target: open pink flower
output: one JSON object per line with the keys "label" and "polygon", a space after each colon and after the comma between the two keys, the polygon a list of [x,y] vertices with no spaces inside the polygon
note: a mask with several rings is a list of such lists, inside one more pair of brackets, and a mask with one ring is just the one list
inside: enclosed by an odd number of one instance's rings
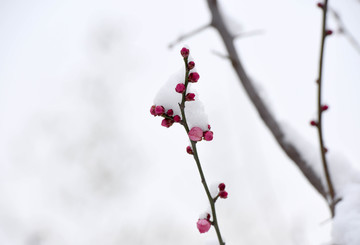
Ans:
{"label": "open pink flower", "polygon": [[197,227],[200,233],[203,233],[208,232],[211,226],[211,224],[209,220],[205,219],[199,219],[197,223]]}
{"label": "open pink flower", "polygon": [[188,134],[189,138],[193,141],[201,141],[203,136],[203,132],[201,128],[197,127],[193,127],[189,132]]}
{"label": "open pink flower", "polygon": [[211,141],[213,138],[213,132],[211,131],[208,131],[204,132],[204,139],[207,141]]}

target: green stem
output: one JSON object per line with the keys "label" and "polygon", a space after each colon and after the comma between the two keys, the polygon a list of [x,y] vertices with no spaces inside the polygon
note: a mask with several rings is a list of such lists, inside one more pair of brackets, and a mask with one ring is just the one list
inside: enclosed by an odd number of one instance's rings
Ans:
{"label": "green stem", "polygon": [[[211,222],[215,229],[218,239],[220,245],[225,245],[224,241],[223,241],[217,220],[217,218],[215,206],[215,201],[212,197],[208,186],[202,169],[197,150],[196,144],[197,142],[191,140],[190,139],[192,148],[194,160],[195,160],[201,179],[204,188],[210,204],[213,220],[212,222]],[[187,134],[189,133],[189,127],[186,120],[185,109],[185,99],[188,83],[189,83],[188,78],[190,70],[188,68],[188,58],[184,58],[185,66],[186,70],[185,75],[185,90],[182,95],[182,100],[180,104],[179,105],[181,111],[182,119],[182,125],[183,125],[185,129]]]}

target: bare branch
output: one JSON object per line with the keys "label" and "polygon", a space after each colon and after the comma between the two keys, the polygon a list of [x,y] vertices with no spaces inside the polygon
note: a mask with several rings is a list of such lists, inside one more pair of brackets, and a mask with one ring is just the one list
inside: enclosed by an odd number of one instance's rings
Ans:
{"label": "bare branch", "polygon": [[207,24],[202,26],[201,26],[190,32],[185,34],[178,37],[178,39],[177,39],[168,45],[168,48],[172,48],[177,44],[188,38],[197,34],[211,26],[211,24]]}
{"label": "bare branch", "polygon": [[313,170],[310,163],[308,163],[300,153],[299,149],[293,143],[286,140],[283,130],[275,118],[268,109],[266,105],[259,95],[243,66],[236,49],[234,46],[234,39],[225,26],[224,20],[219,10],[217,0],[206,0],[212,16],[212,25],[219,33],[224,43],[230,58],[233,67],[241,83],[258,112],[260,117],[271,132],[280,146],[290,159],[292,159],[315,189],[326,199],[326,192],[318,175]]}
{"label": "bare branch", "polygon": [[324,145],[324,142],[322,128],[322,115],[324,111],[323,106],[321,101],[322,93],[322,84],[323,62],[324,51],[325,45],[325,41],[327,36],[331,35],[331,32],[326,29],[326,25],[328,5],[328,0],[325,0],[323,4],[319,7],[323,10],[322,23],[322,30],[321,45],[319,63],[318,81],[317,79],[318,87],[318,95],[317,93],[318,98],[317,102],[318,112],[318,121],[316,124],[317,129],[319,138],[319,142],[321,151],[321,157],[327,185],[329,192],[330,196],[330,200],[326,199],[328,202],[331,213],[333,218],[335,214],[335,193],[332,182],[328,167],[326,156],[326,149]]}
{"label": "bare branch", "polygon": [[224,59],[228,59],[229,61],[230,57],[228,55],[220,53],[219,51],[213,50],[212,49],[212,53],[217,56]]}

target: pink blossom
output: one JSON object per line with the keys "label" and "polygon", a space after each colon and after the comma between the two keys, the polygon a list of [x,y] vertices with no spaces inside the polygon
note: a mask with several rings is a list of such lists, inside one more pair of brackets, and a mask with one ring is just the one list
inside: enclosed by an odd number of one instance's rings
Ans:
{"label": "pink blossom", "polygon": [[177,84],[177,85],[175,89],[175,91],[179,93],[183,93],[185,90],[185,84],[181,83]]}
{"label": "pink blossom", "polygon": [[189,82],[193,82],[194,83],[198,81],[200,77],[198,73],[197,72],[193,72],[192,74],[191,72],[188,78]]}
{"label": "pink blossom", "polygon": [[152,107],[151,105],[150,111],[151,115],[152,115],[156,116],[156,112],[155,111],[156,106],[154,104]]}
{"label": "pink blossom", "polygon": [[206,141],[210,141],[213,140],[213,132],[211,131],[208,131],[204,132],[204,138]]}
{"label": "pink blossom", "polygon": [[220,183],[218,187],[220,191],[223,191],[225,188],[226,187],[224,183]]}
{"label": "pink blossom", "polygon": [[173,119],[175,122],[180,122],[181,120],[180,116],[179,115],[175,115]]}
{"label": "pink blossom", "polygon": [[189,55],[189,49],[185,48],[184,46],[181,50],[181,55],[185,58],[187,58]]}
{"label": "pink blossom", "polygon": [[195,67],[195,63],[192,61],[191,60],[188,64],[188,69],[191,70]]}
{"label": "pink blossom", "polygon": [[156,106],[155,109],[155,114],[158,115],[162,115],[165,111],[164,107],[162,106]]}
{"label": "pink blossom", "polygon": [[219,194],[220,198],[226,199],[228,197],[228,193],[224,190],[220,191]]}
{"label": "pink blossom", "polygon": [[173,110],[171,109],[169,109],[166,114],[169,116],[172,116],[173,114]]}
{"label": "pink blossom", "polygon": [[174,121],[170,119],[163,119],[161,125],[168,128],[173,125]]}
{"label": "pink blossom", "polygon": [[211,224],[209,220],[205,219],[199,219],[197,223],[197,227],[200,233],[203,233],[208,232],[211,226]]}
{"label": "pink blossom", "polygon": [[188,154],[193,154],[192,148],[189,146],[187,146],[186,150]]}
{"label": "pink blossom", "polygon": [[200,141],[202,140],[203,132],[201,128],[197,127],[193,127],[189,132],[188,134],[189,138],[193,141]]}
{"label": "pink blossom", "polygon": [[194,101],[195,99],[195,94],[193,93],[188,93],[185,97],[185,101]]}

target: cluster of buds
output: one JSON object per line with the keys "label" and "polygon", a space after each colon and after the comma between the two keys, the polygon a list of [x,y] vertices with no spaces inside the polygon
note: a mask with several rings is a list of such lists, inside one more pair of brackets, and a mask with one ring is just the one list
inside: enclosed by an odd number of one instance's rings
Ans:
{"label": "cluster of buds", "polygon": [[198,219],[197,223],[197,227],[200,233],[204,233],[208,232],[211,227],[210,216],[211,218],[210,214],[205,215],[208,217],[204,218]]}
{"label": "cluster of buds", "polygon": [[226,187],[224,183],[220,183],[218,187],[219,188],[219,192],[217,196],[218,197],[225,199],[229,196],[228,195],[227,191],[225,191],[225,187]]}
{"label": "cluster of buds", "polygon": [[[169,110],[165,112],[165,108],[163,106],[159,105],[153,105],[150,109],[150,113],[154,116],[161,116],[165,118],[162,121],[161,125],[168,128],[173,125],[174,122],[181,122],[181,119],[179,115],[172,115],[174,114],[172,109],[169,109]],[[175,92],[183,94],[185,101],[195,101],[195,94],[193,93],[186,93],[187,87],[186,83],[187,84],[188,82],[192,83],[196,83],[199,80],[200,76],[197,72],[191,72],[188,76],[187,80],[184,85],[184,83],[178,83],[175,88]],[[180,52],[185,61],[187,61],[190,52],[188,48],[183,47]],[[192,70],[195,66],[195,65],[194,61],[191,61],[187,63],[187,67],[188,71]],[[212,138],[212,131],[211,133],[211,137],[209,133],[205,138],[211,140]]]}
{"label": "cluster of buds", "polygon": [[[210,228],[212,224],[212,223],[210,220],[211,215],[207,213],[206,212],[204,216],[203,214],[197,222],[197,227],[200,233],[204,233],[208,231]],[[220,196],[220,198],[225,199],[229,196],[228,195],[227,191],[225,191],[225,187],[226,187],[224,183],[220,183],[218,186],[218,189],[219,191],[217,195],[214,199],[214,203]]]}
{"label": "cluster of buds", "polygon": [[158,106],[154,105],[152,107],[151,105],[150,111],[151,115],[156,116],[160,116],[164,117],[164,118],[161,123],[161,125],[168,128],[173,125],[174,122],[181,122],[181,119],[179,115],[174,115],[174,113],[172,109],[170,109],[165,112],[165,108],[163,106],[159,105]]}

